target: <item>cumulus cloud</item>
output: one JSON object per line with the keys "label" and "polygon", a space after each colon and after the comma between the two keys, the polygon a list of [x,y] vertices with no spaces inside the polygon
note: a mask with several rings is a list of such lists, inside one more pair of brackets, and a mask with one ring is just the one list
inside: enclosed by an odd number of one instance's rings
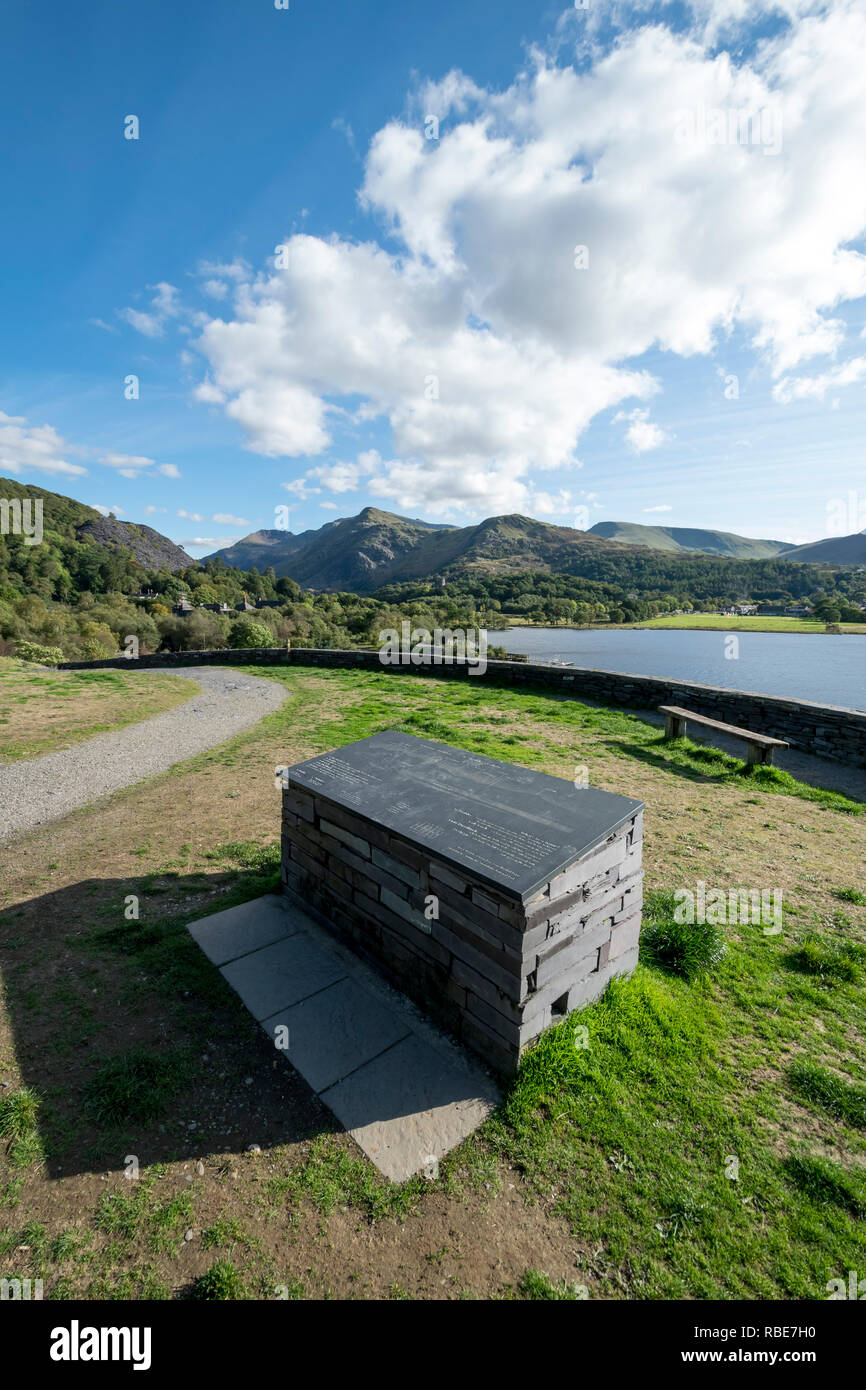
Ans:
{"label": "cumulus cloud", "polygon": [[[221,513],[212,515],[211,520],[217,524],[230,525],[249,527],[252,523],[242,518],[226,513]],[[198,521],[202,518],[196,518]]]}
{"label": "cumulus cloud", "polygon": [[[244,431],[246,448],[264,456],[315,459],[331,448],[337,423],[390,429],[389,458],[315,466],[288,488],[300,497],[353,490],[362,476],[371,494],[400,507],[478,512],[529,510],[537,471],[575,469],[579,436],[600,412],[615,410],[636,453],[658,447],[666,436],[644,408],[661,383],[636,363],[650,349],[683,356],[709,353],[735,329],[745,334],[783,392],[801,389],[784,381],[803,361],[840,352],[845,330],[839,307],[866,293],[866,258],[852,246],[866,228],[866,182],[854,176],[866,138],[861,55],[866,45],[866,12],[851,0],[812,5],[788,0],[776,7],[792,21],[758,43],[717,52],[713,38],[758,14],[753,0],[699,0],[690,33],[653,22],[581,51],[577,63],[537,52],[511,86],[492,92],[458,71],[421,88],[409,114],[378,131],[367,154],[359,200],[394,240],[388,245],[293,235],[279,264],[233,277],[232,312],[205,322],[197,345],[208,366],[198,397],[220,406]],[[734,113],[735,138],[710,138],[712,112]],[[739,139],[740,117],[770,112],[770,143],[759,120],[746,141]],[[439,138],[425,139],[425,114],[437,116]],[[678,138],[686,113],[694,138]]]}
{"label": "cumulus cloud", "polygon": [[641,453],[660,446],[667,438],[665,431],[649,419],[649,410],[639,408],[629,413],[618,412],[614,417],[614,422],[622,421],[626,422],[625,439],[629,446],[634,452]]}
{"label": "cumulus cloud", "polygon": [[672,511],[672,506],[665,504],[662,504],[642,509],[645,514],[656,513],[666,513]]}
{"label": "cumulus cloud", "polygon": [[178,517],[196,522],[201,522],[205,520],[204,516],[200,514],[188,511],[184,509],[180,509],[176,512]]}
{"label": "cumulus cloud", "polygon": [[83,466],[70,463],[62,456],[65,452],[72,451],[72,447],[50,425],[34,426],[29,424],[26,417],[12,416],[0,411],[0,471],[17,475],[35,470],[49,474],[76,477],[85,475],[87,471]]}
{"label": "cumulus cloud", "polygon": [[102,504],[98,504],[92,503],[91,506],[103,516],[106,517],[113,513],[116,516],[121,516],[125,514],[123,509],[116,505],[109,507]]}

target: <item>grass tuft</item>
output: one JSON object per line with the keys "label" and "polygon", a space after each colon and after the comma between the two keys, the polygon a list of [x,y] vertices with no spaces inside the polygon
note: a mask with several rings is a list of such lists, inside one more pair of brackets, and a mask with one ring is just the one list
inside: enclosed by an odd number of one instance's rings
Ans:
{"label": "grass tuft", "polygon": [[837,1164],[821,1158],[794,1155],[785,1160],[782,1165],[787,1180],[817,1206],[837,1206],[860,1221],[866,1216],[866,1182]]}
{"label": "grass tuft", "polygon": [[866,1087],[845,1081],[824,1068],[810,1062],[798,1062],[791,1067],[788,1074],[792,1088],[799,1098],[812,1106],[823,1110],[856,1128],[866,1128]]}
{"label": "grass tuft", "polygon": [[545,1273],[530,1268],[522,1277],[517,1287],[517,1296],[524,1300],[574,1301],[585,1296],[582,1287],[564,1280],[555,1284]]}
{"label": "grass tuft", "polygon": [[36,1132],[40,1102],[36,1092],[31,1088],[23,1088],[0,1100],[0,1137],[12,1141],[23,1141],[31,1138]]}
{"label": "grass tuft", "polygon": [[197,1300],[210,1301],[220,1301],[241,1300],[246,1296],[242,1276],[237,1268],[230,1259],[216,1261],[205,1274],[199,1277],[191,1288],[190,1297]]}
{"label": "grass tuft", "polygon": [[860,968],[866,958],[866,950],[858,944],[828,940],[816,933],[809,933],[797,950],[790,953],[787,959],[791,967],[804,973],[819,977],[823,980],[856,983],[860,978]]}
{"label": "grass tuft", "polygon": [[724,936],[719,928],[708,923],[679,923],[675,918],[676,901],[672,892],[658,891],[647,895],[640,941],[640,957],[646,963],[690,981],[710,971],[725,955],[727,948]]}
{"label": "grass tuft", "polygon": [[182,1085],[180,1057],[161,1057],[142,1047],[135,1047],[107,1061],[89,1081],[84,1091],[84,1105],[91,1116],[104,1127],[132,1121],[148,1122],[160,1114]]}

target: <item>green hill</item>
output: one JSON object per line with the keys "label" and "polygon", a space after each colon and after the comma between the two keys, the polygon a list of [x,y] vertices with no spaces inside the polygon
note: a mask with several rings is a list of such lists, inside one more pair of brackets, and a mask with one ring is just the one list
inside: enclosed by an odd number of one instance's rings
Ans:
{"label": "green hill", "polygon": [[695,528],[664,527],[611,521],[598,523],[590,529],[590,534],[627,544],[644,546],[652,549],[671,552],[684,551],[696,552],[742,559],[766,559],[793,550],[793,546],[786,542],[749,538],[721,531]]}
{"label": "green hill", "polygon": [[796,547],[785,558],[815,563],[824,563],[848,567],[866,565],[866,532],[862,531],[843,537],[834,537]]}

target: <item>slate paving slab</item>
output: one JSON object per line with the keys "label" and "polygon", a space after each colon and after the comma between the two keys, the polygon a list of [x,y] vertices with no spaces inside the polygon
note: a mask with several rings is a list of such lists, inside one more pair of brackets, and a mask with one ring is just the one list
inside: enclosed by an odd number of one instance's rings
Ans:
{"label": "slate paving slab", "polygon": [[357,983],[347,978],[293,1006],[284,1009],[262,1021],[262,1026],[273,1040],[275,1027],[283,1025],[288,1029],[287,1057],[317,1093],[343,1080],[390,1047],[411,1034],[406,1022]]}
{"label": "slate paving slab", "polygon": [[278,1025],[288,1028],[286,1056],[384,1175],[400,1182],[421,1171],[436,1171],[432,1166],[485,1120],[499,1100],[499,1088],[484,1068],[436,1030],[403,996],[393,991],[297,905],[273,893],[190,924],[190,932],[272,1039]]}
{"label": "slate paving slab", "polygon": [[432,1165],[483,1122],[490,1109],[478,1095],[472,1074],[447,1063],[414,1035],[387,1050],[350,1077],[321,1093],[322,1098],[379,1169],[395,1182]]}
{"label": "slate paving slab", "polygon": [[291,909],[287,899],[271,894],[193,922],[188,929],[214,965],[221,965],[260,948],[274,943],[298,931],[299,914]]}
{"label": "slate paving slab", "polygon": [[330,957],[323,954],[302,934],[297,933],[271,945],[252,952],[222,967],[221,973],[239,994],[247,1007],[258,1021],[268,1017],[280,1008],[297,1002],[327,987],[343,976],[344,970]]}

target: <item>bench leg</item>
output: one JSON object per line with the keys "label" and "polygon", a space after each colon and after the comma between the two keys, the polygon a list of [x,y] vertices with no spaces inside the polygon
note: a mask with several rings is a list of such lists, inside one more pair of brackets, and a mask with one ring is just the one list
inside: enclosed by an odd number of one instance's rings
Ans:
{"label": "bench leg", "polygon": [[771,746],[765,747],[749,743],[748,747],[747,760],[747,766],[763,766],[772,765],[774,748]]}
{"label": "bench leg", "polygon": [[665,719],[665,741],[675,740],[685,736],[686,725],[686,721],[677,715],[666,714]]}

